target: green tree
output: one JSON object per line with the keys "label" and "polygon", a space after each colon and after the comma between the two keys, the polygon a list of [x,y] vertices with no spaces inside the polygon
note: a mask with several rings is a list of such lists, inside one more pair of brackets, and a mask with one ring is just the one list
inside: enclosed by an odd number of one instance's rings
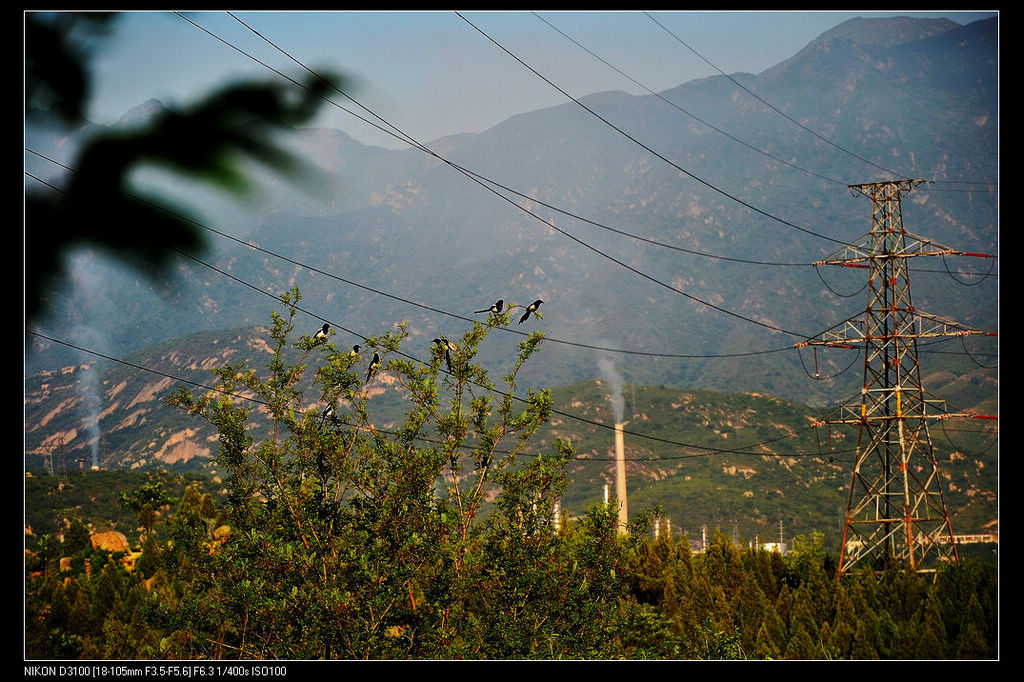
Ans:
{"label": "green tree", "polygon": [[[530,391],[527,398],[517,398],[517,376],[544,338],[538,333],[525,338],[498,386],[475,358],[490,329],[510,323],[511,312],[491,316],[486,324],[474,324],[448,348],[435,343],[427,363],[408,359],[400,349],[408,334],[404,326],[365,341],[364,347],[381,355],[382,368],[409,402],[405,420],[386,432],[375,423],[364,359],[307,336],[292,340],[300,295],[297,289],[280,297],[288,315],[271,314],[272,355],[265,374],[239,364],[217,369],[218,390],[195,396],[182,387],[169,402],[212,423],[220,433],[218,463],[228,471],[226,504],[218,511],[231,529],[223,546],[198,541],[202,513],[183,503],[171,521],[174,557],[168,564],[182,599],[150,610],[152,624],[164,631],[164,654],[240,657],[328,658],[591,657],[670,655],[676,648],[664,638],[667,621],[641,606],[628,594],[626,568],[633,545],[620,538],[609,510],[595,510],[570,533],[553,532],[553,503],[563,492],[571,448],[556,442],[552,454],[525,454],[530,438],[550,417],[551,399],[547,391]],[[312,407],[304,397],[311,390],[318,396]]]}
{"label": "green tree", "polygon": [[784,657],[788,659],[816,659],[821,658],[821,648],[816,642],[816,637],[809,632],[805,624],[805,620],[800,620],[795,631],[789,640],[784,653]]}
{"label": "green tree", "polygon": [[141,555],[137,560],[135,564],[135,571],[143,578],[151,578],[163,564],[163,554],[155,536],[149,532],[143,542]]}
{"label": "green tree", "polygon": [[737,623],[743,635],[743,645],[745,650],[753,652],[758,650],[757,638],[770,606],[766,597],[752,572],[747,572],[742,586],[736,593],[734,610],[736,614]]}
{"label": "green tree", "polygon": [[947,657],[946,646],[946,632],[939,609],[937,596],[929,596],[923,605],[918,617],[921,624],[918,639],[913,656],[917,659],[941,659]]}
{"label": "green tree", "polygon": [[794,596],[789,628],[789,641],[785,653],[787,658],[813,659],[821,657],[822,651],[818,636],[820,629],[820,624],[815,615],[814,597],[805,583],[797,591]]}
{"label": "green tree", "polygon": [[847,592],[846,582],[837,585],[834,594],[834,620],[831,637],[829,644],[837,659],[849,659],[857,624],[857,616],[852,602]]}
{"label": "green tree", "polygon": [[77,556],[83,553],[91,552],[92,548],[91,538],[91,534],[87,526],[80,520],[76,518],[71,521],[64,535],[64,552],[66,556]]}
{"label": "green tree", "polygon": [[755,646],[753,650],[756,657],[762,659],[774,659],[780,657],[780,651],[772,635],[772,630],[781,630],[778,626],[772,627],[766,619],[758,629],[755,642]]}
{"label": "green tree", "polygon": [[727,591],[731,591],[739,587],[742,581],[743,569],[742,553],[729,536],[717,530],[713,533],[712,540],[701,557],[700,566],[712,585],[718,586]]}
{"label": "green tree", "polygon": [[138,488],[128,493],[119,493],[118,500],[121,506],[137,514],[139,524],[145,531],[148,537],[157,518],[157,510],[165,506],[174,504],[175,500],[164,487],[162,482],[147,482]]}
{"label": "green tree", "polygon": [[850,658],[856,660],[875,660],[881,658],[881,635],[878,624],[878,620],[873,613],[866,613],[856,625],[851,645]]}
{"label": "green tree", "polygon": [[700,660],[737,660],[746,658],[742,649],[741,635],[737,628],[721,629],[714,626],[710,619],[706,619],[697,628],[696,636],[690,639],[686,656]]}

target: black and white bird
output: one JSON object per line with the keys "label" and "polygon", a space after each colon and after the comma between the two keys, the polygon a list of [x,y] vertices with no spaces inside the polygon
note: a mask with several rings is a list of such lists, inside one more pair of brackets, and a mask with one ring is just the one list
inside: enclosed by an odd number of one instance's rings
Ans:
{"label": "black and white bird", "polygon": [[452,369],[451,352],[458,352],[458,346],[442,335],[434,339],[432,343],[443,348],[447,368],[449,373],[452,373]]}
{"label": "black and white bird", "polygon": [[493,305],[486,309],[474,311],[475,314],[486,312],[494,314],[498,314],[502,311],[504,303],[503,299],[498,299]]}
{"label": "black and white bird", "polygon": [[379,368],[381,364],[381,360],[378,353],[375,352],[373,357],[368,367],[366,378],[366,380],[368,383],[376,373]]}
{"label": "black and white bird", "polygon": [[350,350],[350,356],[354,356],[358,355],[361,349],[360,345],[357,344],[352,346]]}
{"label": "black and white bird", "polygon": [[330,328],[328,323],[324,323],[320,329],[313,335],[313,338],[316,343],[320,343],[326,340],[329,334]]}
{"label": "black and white bird", "polygon": [[334,423],[335,419],[335,407],[332,405],[326,408],[321,416],[321,425],[330,423]]}
{"label": "black and white bird", "polygon": [[538,299],[528,306],[526,310],[517,323],[521,324],[527,320],[530,317],[531,313],[535,313],[539,307],[543,302],[542,300]]}

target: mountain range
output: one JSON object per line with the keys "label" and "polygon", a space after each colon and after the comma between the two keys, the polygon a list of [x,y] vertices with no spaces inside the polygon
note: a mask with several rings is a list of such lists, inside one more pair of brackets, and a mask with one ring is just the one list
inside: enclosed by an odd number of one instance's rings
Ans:
{"label": "mountain range", "polygon": [[[139,274],[85,250],[74,259],[69,286],[52,294],[50,313],[34,327],[62,344],[31,335],[26,340],[26,448],[31,460],[57,445],[78,456],[101,450],[104,467],[200,462],[213,450],[208,439],[184,435],[177,415],[163,417],[157,397],[175,382],[167,377],[129,378],[136,369],[103,358],[131,358],[133,367],[157,363],[168,376],[201,376],[212,361],[252,346],[255,327],[267,324],[277,294],[298,285],[310,331],[325,319],[335,327],[338,345],[381,333],[401,321],[409,321],[408,351],[423,355],[437,333],[455,337],[498,297],[521,304],[543,298],[542,317],[494,337],[484,349],[484,362],[498,365],[529,330],[542,329],[549,338],[522,378],[524,386],[573,387],[616,375],[627,387],[766,395],[819,412],[859,392],[863,377],[857,351],[807,352],[794,344],[863,312],[867,296],[863,271],[810,265],[870,231],[872,203],[848,186],[907,177],[927,181],[903,199],[905,229],[964,252],[998,255],[998,19],[960,26],[945,19],[852,19],[821,35],[791,58],[759,74],[738,73],[695,80],[652,95],[604,92],[511,118],[481,133],[457,135],[399,151],[363,145],[337,129],[298,129],[287,143],[318,171],[315,186],[304,188],[259,171],[262,200],[244,204],[163,175],[142,176],[139,182],[197,209],[208,232],[208,248],[198,261],[180,261],[170,273]],[[995,258],[916,258],[912,270],[915,307],[984,331],[998,331],[998,266]],[[998,413],[998,345],[991,337],[971,337],[920,346],[925,388],[963,409]],[[74,141],[27,133],[28,144],[73,159]],[[153,100],[128,113],[119,125],[129,126],[163,105]],[[980,458],[997,469],[996,452]],[[679,483],[670,470],[661,485]]]}

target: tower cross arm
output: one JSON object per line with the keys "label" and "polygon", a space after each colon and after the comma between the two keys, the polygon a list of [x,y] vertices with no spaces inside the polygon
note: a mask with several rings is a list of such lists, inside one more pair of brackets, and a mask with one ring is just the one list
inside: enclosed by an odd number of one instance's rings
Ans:
{"label": "tower cross arm", "polygon": [[849,267],[869,267],[869,263],[884,259],[932,256],[993,257],[989,254],[962,251],[946,246],[932,240],[903,231],[902,239],[892,242],[888,240],[879,240],[876,234],[868,234],[852,244],[845,245],[831,255],[811,264],[815,266],[828,265],[837,265]]}
{"label": "tower cross arm", "polygon": [[997,332],[987,332],[969,327],[923,311],[912,311],[915,324],[909,329],[884,335],[868,332],[865,320],[851,318],[794,345],[798,348],[808,346],[824,346],[838,348],[852,348],[860,344],[872,341],[877,342],[887,342],[899,339],[905,341],[922,338],[977,335],[996,336]]}

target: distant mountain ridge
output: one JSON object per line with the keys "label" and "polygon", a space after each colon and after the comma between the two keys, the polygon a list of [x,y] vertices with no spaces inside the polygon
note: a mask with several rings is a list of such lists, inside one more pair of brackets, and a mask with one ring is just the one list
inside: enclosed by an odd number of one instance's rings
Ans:
{"label": "distant mountain ridge", "polygon": [[904,16],[887,18],[852,18],[823,33],[809,44],[809,48],[836,40],[848,40],[866,46],[882,46],[889,47],[919,41],[954,30],[961,29],[961,25],[947,18],[933,19],[921,19]]}

